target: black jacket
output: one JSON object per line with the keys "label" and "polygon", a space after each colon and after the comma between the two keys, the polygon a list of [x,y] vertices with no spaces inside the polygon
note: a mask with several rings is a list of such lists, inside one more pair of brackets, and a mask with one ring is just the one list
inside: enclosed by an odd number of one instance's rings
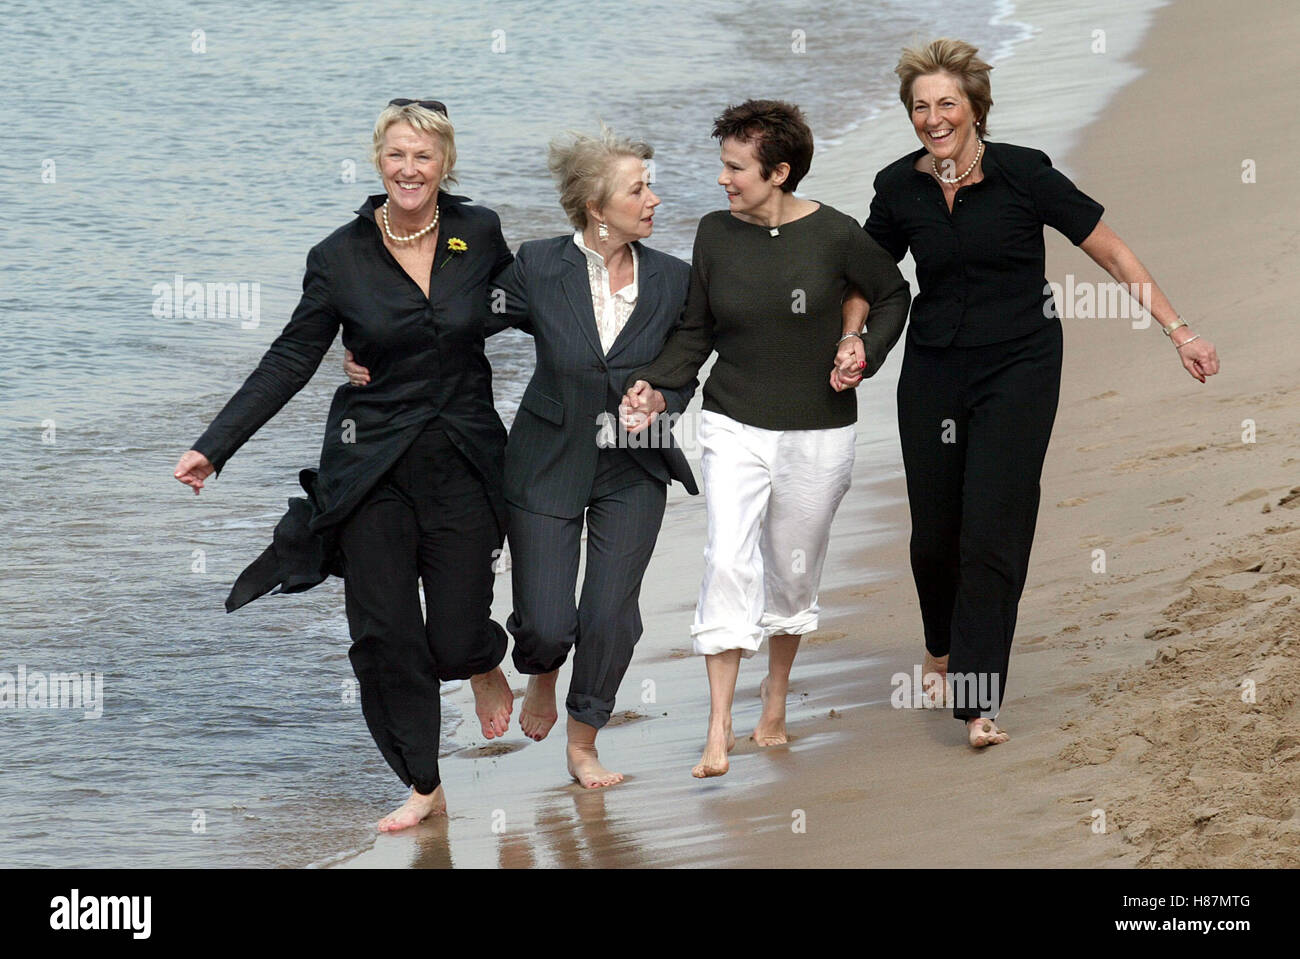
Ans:
{"label": "black jacket", "polygon": [[[495,213],[462,197],[439,193],[439,249],[434,262],[428,300],[384,245],[372,213],[386,198],[372,195],[357,211],[357,217],[311,249],[303,282],[303,295],[290,320],[248,379],[193,446],[219,468],[311,378],[341,328],[344,344],[370,368],[372,382],[363,389],[341,384],[329,409],[318,474],[303,473],[310,503],[292,507],[276,531],[276,543],[242,576],[226,605],[231,610],[278,585],[305,590],[339,569],[332,541],[338,527],[430,422],[435,419],[482,476],[503,537],[506,517],[501,495],[506,433],[492,402],[491,369],[483,349],[489,280],[513,261]],[[450,252],[448,240],[460,239],[469,247],[463,252]]]}
{"label": "black jacket", "polygon": [[952,212],[948,210],[941,188],[930,174],[914,168],[924,149],[914,151],[881,170],[875,178],[875,193],[864,229],[898,262],[910,248],[915,261],[919,292],[912,305],[908,340],[922,347],[981,346],[1025,336],[1058,321],[1053,296],[1045,278],[1044,225],[1056,228],[1077,246],[1087,239],[1102,217],[1103,207],[1078,189],[1040,150],[985,140],[982,181],[958,188]]}
{"label": "black jacket", "polygon": [[592,304],[586,259],[570,234],[522,243],[513,263],[493,281],[488,333],[511,325],[534,336],[537,365],[510,432],[505,464],[505,494],[509,503],[535,513],[564,517],[580,516],[590,497],[600,445],[611,441],[630,450],[637,463],[659,481],[679,480],[692,495],[699,492],[686,458],[672,439],[670,414],[681,414],[695,391],[696,382],[680,390],[662,390],[667,409],[652,427],[629,437],[621,427],[617,412],[627,374],[653,360],[683,315],[691,268],[683,261],[638,243],[637,304],[606,355],[601,345]]}

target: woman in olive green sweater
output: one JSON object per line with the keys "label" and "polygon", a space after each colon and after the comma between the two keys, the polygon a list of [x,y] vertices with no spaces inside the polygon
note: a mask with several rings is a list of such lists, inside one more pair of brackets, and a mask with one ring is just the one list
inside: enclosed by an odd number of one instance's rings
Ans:
{"label": "woman in olive green sweater", "polygon": [[[631,375],[625,405],[646,424],[667,407],[657,390],[690,384],[714,349],[719,354],[705,386],[699,433],[708,516],[706,567],[692,629],[694,651],[707,657],[711,704],[706,747],[692,774],[700,778],[725,774],[733,741],[731,709],[740,662],[769,640],[769,672],[760,688],[764,710],[752,738],[762,747],[786,742],[785,699],[800,636],[818,628],[817,592],[833,516],[851,481],[857,404],[850,387],[876,372],[902,331],[910,300],[908,287],[891,257],[846,214],[792,193],[812,163],[813,137],[797,106],[777,101],[753,100],[728,109],[715,121],[713,136],[721,141],[722,170],[717,181],[727,192],[729,209],[705,215],[696,235],[686,316],[655,362]],[[869,301],[869,329],[843,317],[844,296],[854,287]]]}

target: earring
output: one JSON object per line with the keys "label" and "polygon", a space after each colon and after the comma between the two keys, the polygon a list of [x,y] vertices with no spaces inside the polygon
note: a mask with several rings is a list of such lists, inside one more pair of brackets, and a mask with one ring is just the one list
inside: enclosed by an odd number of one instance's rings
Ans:
{"label": "earring", "polygon": [[598,228],[598,235],[599,239],[604,240],[608,239],[609,235],[609,231],[608,228],[604,222],[600,222]]}

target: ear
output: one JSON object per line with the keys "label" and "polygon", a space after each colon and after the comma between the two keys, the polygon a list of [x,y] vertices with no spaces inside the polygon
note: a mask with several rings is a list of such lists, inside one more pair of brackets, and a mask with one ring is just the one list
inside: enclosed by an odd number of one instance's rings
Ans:
{"label": "ear", "polygon": [[788,177],[790,172],[790,165],[783,161],[774,167],[771,174],[768,179],[770,183],[774,186],[780,187]]}

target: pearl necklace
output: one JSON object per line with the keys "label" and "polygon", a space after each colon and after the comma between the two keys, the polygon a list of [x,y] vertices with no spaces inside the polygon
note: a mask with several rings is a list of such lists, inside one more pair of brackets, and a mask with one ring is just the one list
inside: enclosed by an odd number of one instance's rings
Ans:
{"label": "pearl necklace", "polygon": [[397,236],[391,231],[388,214],[388,203],[387,199],[381,208],[381,215],[385,231],[390,240],[401,243],[413,241],[423,236],[436,228],[439,221],[440,209],[435,206],[435,214],[430,224],[417,232],[406,236]]}
{"label": "pearl necklace", "polygon": [[980,140],[976,156],[966,171],[959,176],[954,178],[946,178],[941,175],[938,168],[933,153],[931,157],[932,168],[935,176],[942,182],[948,184],[955,184],[969,176],[979,162],[984,151],[984,141]]}

